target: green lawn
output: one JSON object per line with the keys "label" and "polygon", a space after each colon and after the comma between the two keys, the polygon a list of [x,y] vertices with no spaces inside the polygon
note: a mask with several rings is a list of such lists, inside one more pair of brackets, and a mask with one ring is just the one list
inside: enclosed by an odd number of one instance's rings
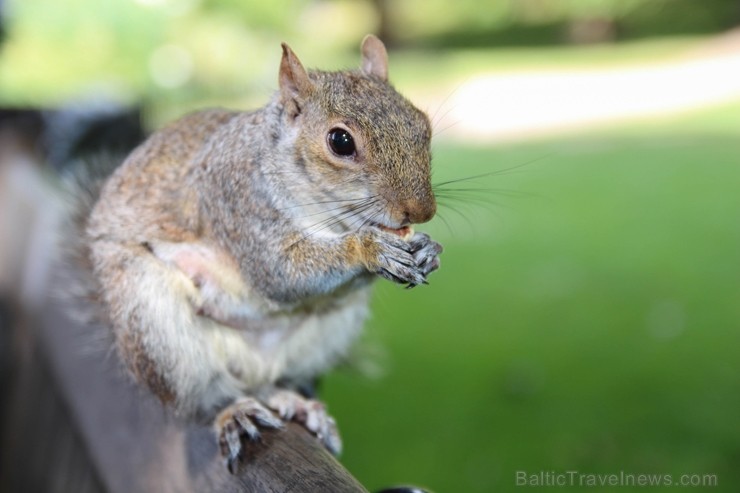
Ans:
{"label": "green lawn", "polygon": [[[436,181],[530,164],[462,186],[488,188],[486,205],[451,203],[461,214],[447,208],[439,209],[449,226],[437,219],[425,228],[446,246],[441,270],[432,276],[431,285],[410,291],[379,282],[368,334],[368,346],[383,345],[386,354],[378,359],[386,374],[374,379],[351,372],[337,372],[325,379],[323,392],[345,438],[344,464],[371,489],[401,482],[423,484],[438,493],[513,491],[516,471],[580,471],[586,473],[632,473],[717,474],[720,491],[735,492],[740,488],[740,153],[740,103],[708,111],[554,140],[492,148],[438,146],[435,152]],[[637,486],[617,491],[645,491]]]}

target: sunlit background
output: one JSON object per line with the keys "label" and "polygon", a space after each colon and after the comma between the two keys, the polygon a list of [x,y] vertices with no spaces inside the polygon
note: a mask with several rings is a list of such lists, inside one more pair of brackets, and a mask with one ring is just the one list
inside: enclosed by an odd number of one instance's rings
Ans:
{"label": "sunlit background", "polygon": [[[276,88],[281,40],[289,43],[307,66],[329,70],[357,66],[360,39],[369,31],[381,35],[390,50],[390,78],[398,89],[430,114],[435,125],[434,181],[480,176],[448,187],[437,218],[424,228],[445,246],[441,270],[430,278],[431,285],[408,291],[379,282],[368,334],[354,365],[324,378],[322,392],[346,440],[342,463],[371,490],[396,483],[418,483],[438,493],[513,491],[516,471],[576,471],[599,473],[715,474],[720,492],[740,489],[740,4],[737,0],[274,0],[3,0],[4,35],[0,49],[0,108],[137,107],[150,130],[190,110],[214,105],[248,109],[262,105]],[[18,196],[18,174],[0,161],[1,234],[8,240],[20,228],[7,209],[11,191]],[[19,241],[4,241],[0,251],[6,282]]]}

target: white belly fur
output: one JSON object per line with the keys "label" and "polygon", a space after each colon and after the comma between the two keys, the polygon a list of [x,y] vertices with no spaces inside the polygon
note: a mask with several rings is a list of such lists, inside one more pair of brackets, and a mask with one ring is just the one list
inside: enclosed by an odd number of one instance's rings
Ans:
{"label": "white belly fur", "polygon": [[359,335],[369,312],[370,286],[366,286],[348,293],[334,305],[322,312],[296,315],[272,315],[275,323],[256,333],[242,331],[204,320],[202,329],[206,334],[211,348],[208,365],[212,367],[211,378],[204,391],[200,404],[208,407],[225,398],[235,397],[273,384],[281,378],[296,379],[310,379],[326,371],[344,357]]}

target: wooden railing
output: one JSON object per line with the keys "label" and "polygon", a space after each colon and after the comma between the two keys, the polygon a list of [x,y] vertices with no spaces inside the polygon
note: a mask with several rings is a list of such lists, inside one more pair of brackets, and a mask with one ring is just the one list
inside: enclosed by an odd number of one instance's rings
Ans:
{"label": "wooden railing", "polygon": [[[368,492],[325,449],[317,439],[300,426],[292,424],[280,431],[265,431],[260,442],[251,444],[235,475],[228,472],[217,448],[215,436],[209,424],[187,422],[175,418],[149,394],[133,384],[121,369],[114,351],[100,351],[92,339],[90,329],[72,322],[58,306],[48,303],[41,314],[16,325],[15,346],[25,346],[14,368],[11,411],[7,419],[0,485],[1,491],[49,491],[130,493],[135,492],[312,492],[341,493]],[[61,488],[69,482],[69,489]]]}

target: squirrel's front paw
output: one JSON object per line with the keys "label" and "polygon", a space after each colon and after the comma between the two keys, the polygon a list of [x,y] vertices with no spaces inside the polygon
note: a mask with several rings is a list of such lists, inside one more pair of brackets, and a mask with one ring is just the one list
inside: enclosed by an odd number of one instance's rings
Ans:
{"label": "squirrel's front paw", "polygon": [[411,251],[416,261],[417,265],[425,277],[434,271],[438,269],[440,265],[439,256],[443,251],[442,245],[431,239],[429,235],[425,233],[418,232],[408,241],[411,247]]}
{"label": "squirrel's front paw", "polygon": [[374,244],[370,247],[374,252],[374,260],[369,266],[372,271],[387,279],[400,284],[406,284],[411,287],[427,283],[426,276],[440,266],[438,256],[443,250],[441,245],[433,240],[426,233],[416,233],[408,242],[396,235],[378,230],[373,236]]}
{"label": "squirrel's front paw", "polygon": [[217,434],[222,455],[226,460],[226,465],[231,473],[235,473],[238,460],[243,451],[242,442],[242,436],[252,441],[258,440],[260,436],[258,425],[267,428],[283,428],[283,422],[257,400],[251,397],[243,397],[238,399],[225,409],[219,413],[215,420],[214,425]]}

